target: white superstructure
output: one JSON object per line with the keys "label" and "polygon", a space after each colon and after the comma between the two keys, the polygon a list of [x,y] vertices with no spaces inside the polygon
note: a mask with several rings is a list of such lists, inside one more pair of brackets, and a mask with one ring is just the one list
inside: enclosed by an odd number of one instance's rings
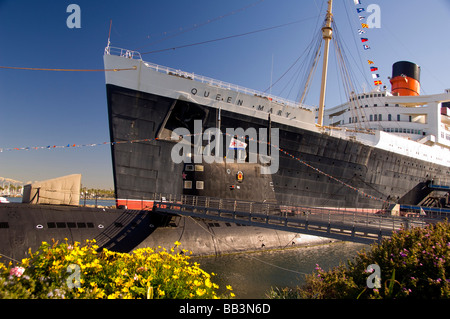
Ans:
{"label": "white superstructure", "polygon": [[346,103],[325,110],[324,121],[327,131],[331,134],[345,138],[352,138],[367,144],[400,154],[443,165],[450,166],[450,93],[447,89],[443,94],[411,96],[395,96],[387,91],[375,90],[367,93],[353,94]]}

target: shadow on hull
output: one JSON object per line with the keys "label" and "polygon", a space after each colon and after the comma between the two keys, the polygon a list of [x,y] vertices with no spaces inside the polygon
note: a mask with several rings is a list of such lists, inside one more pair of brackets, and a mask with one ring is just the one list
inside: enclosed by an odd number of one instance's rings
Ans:
{"label": "shadow on hull", "polygon": [[110,225],[101,233],[95,239],[101,250],[104,248],[118,252],[130,252],[152,234],[158,227],[167,225],[171,221],[171,216],[166,215],[149,211],[128,211],[126,210]]}

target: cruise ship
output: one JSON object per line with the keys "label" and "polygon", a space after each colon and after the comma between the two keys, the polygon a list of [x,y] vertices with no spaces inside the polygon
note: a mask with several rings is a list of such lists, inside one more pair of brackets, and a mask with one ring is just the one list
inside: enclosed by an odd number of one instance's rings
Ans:
{"label": "cruise ship", "polygon": [[[420,95],[420,66],[408,61],[393,63],[390,90],[380,86],[369,92],[349,92],[347,102],[331,108],[324,108],[329,44],[332,33],[331,0],[321,34],[325,43],[321,89],[318,108],[192,73],[144,61],[139,52],[113,47],[108,43],[104,53],[106,89],[114,183],[117,208],[111,209],[81,207],[70,202],[60,205],[45,200],[49,194],[55,193],[55,182],[49,181],[50,189],[45,190],[42,184],[29,186],[29,200],[22,203],[1,203],[0,208],[0,255],[16,262],[27,255],[28,249],[36,250],[43,241],[82,241],[95,238],[100,247],[125,252],[141,247],[172,247],[175,240],[198,255],[212,255],[230,252],[269,249],[330,241],[326,238],[271,229],[168,215],[151,210],[155,200],[171,201],[184,195],[188,198],[217,199],[276,204],[281,208],[288,206],[333,207],[376,213],[399,204],[448,208],[450,184],[450,91],[432,95]],[[80,176],[71,183],[62,182],[57,185],[74,185],[69,193],[79,191]],[[63,192],[61,198],[74,199]]]}
{"label": "cruise ship", "polygon": [[[450,92],[420,96],[420,67],[408,61],[400,61],[393,64],[390,90],[379,86],[371,92],[351,93],[348,102],[332,108],[324,109],[325,85],[322,85],[319,109],[271,95],[188,72],[154,64],[143,60],[139,52],[113,47],[108,44],[104,56],[104,69],[128,71],[105,72],[115,190],[118,206],[130,208],[151,208],[155,194],[189,195],[306,206],[379,209],[385,205],[398,203],[420,205],[433,191],[428,185],[450,185]],[[216,134],[215,143],[219,145],[212,161],[203,155],[212,142],[205,137],[196,139],[197,135],[212,128],[223,134]],[[332,37],[331,13],[329,9],[322,31],[326,45]],[[448,196],[441,194],[444,198],[437,200],[436,205],[448,205]],[[240,141],[240,149],[231,146],[234,137]],[[324,71],[328,58],[327,45],[324,57]],[[326,83],[326,70],[322,75],[322,83]],[[244,133],[238,134],[224,134],[228,131]],[[250,147],[256,139],[258,147]]]}

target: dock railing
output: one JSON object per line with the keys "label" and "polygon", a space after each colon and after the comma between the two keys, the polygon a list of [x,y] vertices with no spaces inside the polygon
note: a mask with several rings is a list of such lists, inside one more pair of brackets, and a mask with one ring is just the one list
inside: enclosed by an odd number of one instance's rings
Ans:
{"label": "dock railing", "polygon": [[213,220],[229,222],[288,231],[295,231],[320,236],[360,242],[368,242],[379,241],[383,238],[391,236],[392,232],[413,227],[423,227],[431,223],[435,223],[442,220],[443,216],[423,216],[419,215],[409,216],[392,216],[387,210],[378,209],[315,207],[292,205],[282,205],[275,203],[238,200],[189,195],[153,194],[152,198],[142,199],[142,207],[148,206],[147,210],[175,215],[181,215]]}

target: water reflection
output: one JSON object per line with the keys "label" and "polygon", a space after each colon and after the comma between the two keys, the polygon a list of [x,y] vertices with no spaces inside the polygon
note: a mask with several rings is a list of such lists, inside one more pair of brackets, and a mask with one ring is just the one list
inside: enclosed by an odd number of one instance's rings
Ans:
{"label": "water reflection", "polygon": [[316,263],[326,270],[339,265],[340,262],[344,262],[355,257],[358,251],[369,246],[362,244],[342,242],[332,244],[298,248],[281,251],[276,251],[248,254],[241,254],[212,257],[195,258],[193,260],[198,262],[205,271],[216,273],[215,281],[224,292],[226,285],[231,285],[235,294],[237,299],[258,298],[266,298],[266,293],[273,287],[295,287],[304,284],[305,274],[313,273]]}

